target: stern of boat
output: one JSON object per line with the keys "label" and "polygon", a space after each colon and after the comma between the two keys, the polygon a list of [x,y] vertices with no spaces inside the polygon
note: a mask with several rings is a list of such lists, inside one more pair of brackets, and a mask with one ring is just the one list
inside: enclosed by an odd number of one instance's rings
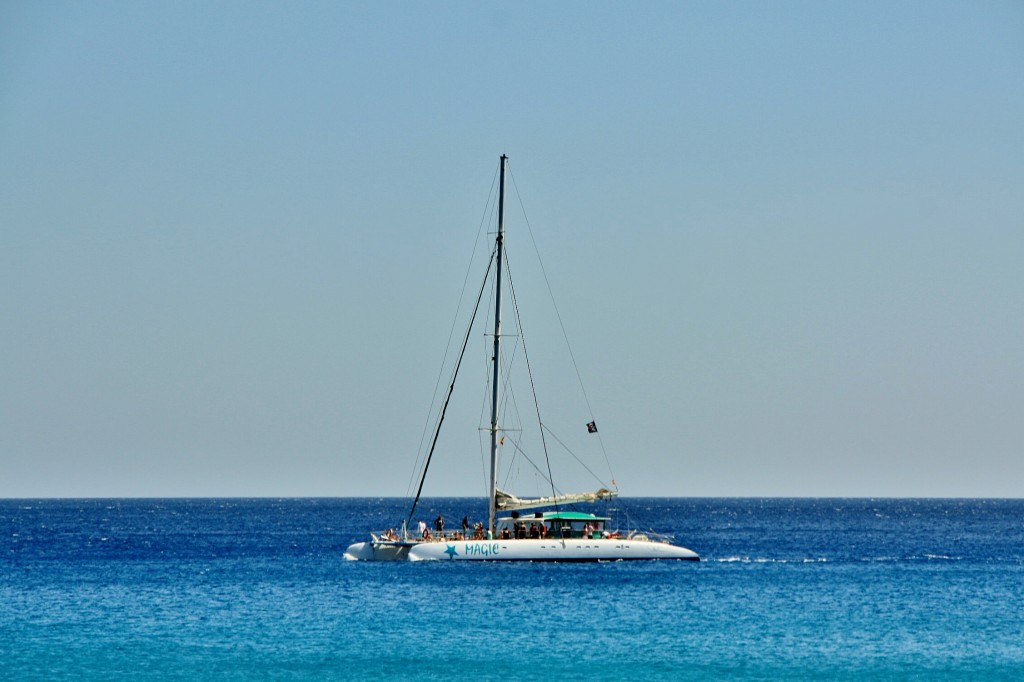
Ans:
{"label": "stern of boat", "polygon": [[349,546],[343,555],[346,560],[365,561],[403,561],[408,560],[409,544],[398,542],[359,542]]}

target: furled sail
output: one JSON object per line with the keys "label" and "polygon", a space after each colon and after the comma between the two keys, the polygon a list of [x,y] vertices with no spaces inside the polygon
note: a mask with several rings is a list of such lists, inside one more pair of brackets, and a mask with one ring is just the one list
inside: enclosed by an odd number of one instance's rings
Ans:
{"label": "furled sail", "polygon": [[596,502],[600,500],[610,499],[618,496],[618,492],[609,490],[604,487],[594,492],[576,493],[530,499],[522,499],[499,489],[495,491],[496,509],[503,511],[520,510],[564,504],[586,502]]}

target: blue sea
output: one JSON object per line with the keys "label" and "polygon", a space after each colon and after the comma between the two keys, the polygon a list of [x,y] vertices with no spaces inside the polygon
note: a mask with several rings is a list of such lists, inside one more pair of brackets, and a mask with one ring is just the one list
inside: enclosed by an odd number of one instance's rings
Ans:
{"label": "blue sea", "polygon": [[[395,525],[408,511],[405,499],[130,499],[0,500],[0,680],[677,680],[700,679],[801,680],[905,679],[1024,680],[1024,501],[973,499],[748,499],[634,498],[617,502],[642,526],[674,533],[678,542],[701,553],[702,562],[528,563],[377,563],[343,561],[343,549],[373,530]],[[447,516],[450,527],[466,513],[474,520],[485,516],[484,500],[456,498],[423,501],[416,517]]]}

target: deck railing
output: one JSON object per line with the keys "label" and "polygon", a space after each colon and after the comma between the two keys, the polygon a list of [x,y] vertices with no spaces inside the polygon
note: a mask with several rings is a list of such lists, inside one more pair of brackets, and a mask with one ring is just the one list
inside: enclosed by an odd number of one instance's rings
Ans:
{"label": "deck railing", "polygon": [[[446,531],[430,530],[422,536],[418,533],[409,533],[408,538],[403,538],[400,532],[390,531],[374,531],[373,536],[382,541],[407,542],[446,542],[484,540],[488,539],[486,531],[472,531],[464,532],[460,530]],[[550,529],[548,533],[539,537],[532,537],[528,532],[524,535],[520,534],[518,538],[514,533],[507,537],[502,537],[500,533],[493,539],[502,540],[529,539],[612,539],[623,538],[625,534],[609,531],[597,531],[585,532],[578,529],[562,528]]]}

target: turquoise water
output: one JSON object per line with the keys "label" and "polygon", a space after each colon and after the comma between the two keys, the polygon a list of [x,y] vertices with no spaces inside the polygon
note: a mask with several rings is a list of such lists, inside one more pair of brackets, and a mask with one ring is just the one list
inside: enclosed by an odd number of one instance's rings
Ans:
{"label": "turquoise water", "polygon": [[[679,541],[701,553],[703,562],[634,562],[591,564],[364,563],[342,561],[343,547],[404,515],[405,501],[371,499],[273,500],[0,500],[0,529],[5,535],[0,569],[0,678],[7,680],[85,680],[594,679],[1024,679],[1024,500],[847,500],[635,499],[622,502],[643,525],[677,534]],[[426,500],[425,519],[443,512],[449,520],[482,516],[483,500]]]}

